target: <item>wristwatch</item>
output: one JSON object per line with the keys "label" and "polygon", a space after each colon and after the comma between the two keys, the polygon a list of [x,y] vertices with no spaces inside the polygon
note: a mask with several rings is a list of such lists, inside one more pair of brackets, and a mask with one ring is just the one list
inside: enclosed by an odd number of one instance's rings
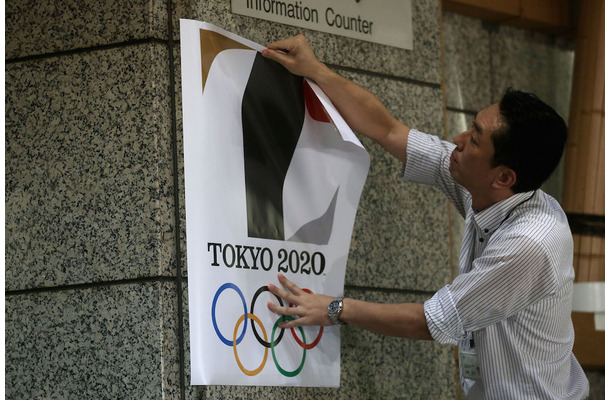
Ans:
{"label": "wristwatch", "polygon": [[330,319],[334,324],[339,325],[345,325],[345,323],[340,320],[340,316],[343,309],[343,297],[334,300],[329,304],[328,309],[328,315]]}

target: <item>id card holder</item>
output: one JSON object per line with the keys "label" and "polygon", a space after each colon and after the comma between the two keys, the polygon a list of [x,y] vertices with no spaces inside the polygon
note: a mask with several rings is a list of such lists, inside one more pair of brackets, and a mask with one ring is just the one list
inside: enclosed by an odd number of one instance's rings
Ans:
{"label": "id card holder", "polygon": [[473,380],[481,380],[480,367],[479,363],[478,356],[474,348],[459,348],[460,364],[460,369],[462,377]]}

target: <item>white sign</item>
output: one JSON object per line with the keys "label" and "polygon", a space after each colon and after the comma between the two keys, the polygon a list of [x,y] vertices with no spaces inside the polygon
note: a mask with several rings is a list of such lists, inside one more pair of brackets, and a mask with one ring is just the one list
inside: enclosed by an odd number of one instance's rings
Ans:
{"label": "white sign", "polygon": [[320,89],[313,83],[291,74],[279,64],[261,56],[262,46],[203,22],[181,20],[181,42],[185,186],[191,365],[191,384],[197,385],[338,386],[340,381],[340,327],[308,327],[285,331],[277,326],[282,319],[267,308],[267,302],[282,302],[267,290],[268,283],[276,283],[280,271],[301,287],[317,293],[339,296],[343,293],[345,270],[355,215],[369,165],[368,154]]}
{"label": "white sign", "polygon": [[411,0],[285,0],[231,0],[232,13],[238,14],[309,29],[410,50],[413,48]]}

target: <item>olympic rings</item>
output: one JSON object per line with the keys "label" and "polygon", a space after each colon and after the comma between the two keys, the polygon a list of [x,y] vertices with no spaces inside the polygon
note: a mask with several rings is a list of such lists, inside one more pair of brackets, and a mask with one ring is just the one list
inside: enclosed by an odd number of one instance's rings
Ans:
{"label": "olympic rings", "polygon": [[[266,362],[268,354],[268,348],[265,348],[263,360],[260,366],[254,370],[250,371],[245,369],[239,359],[236,346],[237,346],[236,339],[238,329],[240,324],[245,318],[245,316],[241,315],[238,320],[234,331],[233,340],[233,344],[232,342],[235,357],[239,367],[246,375],[250,376],[254,376],[261,372]],[[264,338],[267,339],[267,335],[263,325],[259,318],[252,314],[248,312],[248,317],[257,322],[263,331]]]}
{"label": "olympic rings", "polygon": [[[229,346],[232,346],[232,341],[228,340],[221,334],[216,322],[215,310],[217,301],[219,296],[225,289],[229,288],[233,289],[238,293],[241,298],[243,305],[244,311],[244,315],[247,315],[247,308],[246,304],[245,299],[241,291],[235,284],[231,283],[225,283],[219,288],[214,297],[212,305],[212,320],[214,328],[218,336],[223,343]],[[244,328],[241,334],[236,343],[239,344],[242,340],[246,332],[247,324],[244,324]]]}
{"label": "olympic rings", "polygon": [[[250,309],[250,313],[253,314],[254,312],[254,306],[257,299],[259,295],[265,291],[270,291],[266,286],[261,286],[263,287],[259,288],[253,297]],[[252,321],[252,328],[255,336],[259,343],[265,347],[270,349],[271,344],[265,340],[261,339],[258,333],[255,328],[254,321]],[[284,332],[283,328],[275,343],[273,343],[273,346],[277,346],[282,339]],[[282,299],[276,295],[274,295],[282,307],[284,305]]]}
{"label": "olympic rings", "polygon": [[[285,376],[290,377],[294,377],[300,373],[304,365],[306,357],[306,350],[307,349],[303,348],[303,354],[301,363],[297,369],[291,372],[286,371],[282,369],[277,361],[275,354],[275,346],[276,345],[272,344],[271,349],[274,362],[279,372]],[[271,340],[273,343],[273,338],[279,322],[284,318],[280,317],[275,323],[273,327],[271,336]],[[299,329],[303,337],[303,341],[305,341],[305,335],[303,329],[299,325]],[[296,318],[290,317],[286,317],[286,320],[290,321]]]}
{"label": "olympic rings", "polygon": [[[321,327],[318,335],[314,341],[310,344],[306,344],[306,340],[305,333],[302,327],[298,327],[303,338],[301,341],[297,336],[295,330],[291,328],[292,335],[296,341],[303,350],[303,355],[300,365],[293,371],[286,371],[278,363],[275,352],[275,348],[279,345],[284,333],[285,328],[279,328],[282,330],[276,339],[275,335],[280,321],[290,321],[296,318],[281,316],[275,321],[271,334],[271,338],[268,340],[266,329],[261,321],[254,313],[254,307],[258,296],[269,289],[265,286],[260,287],[255,293],[251,302],[250,313],[247,309],[245,298],[238,286],[232,283],[224,283],[217,291],[213,299],[211,312],[212,316],[212,321],[214,329],[221,342],[233,348],[234,355],[239,368],[245,374],[249,376],[254,376],[260,373],[266,364],[268,356],[268,349],[271,348],[273,360],[278,371],[283,375],[289,377],[293,377],[299,374],[302,370],[304,366],[306,357],[306,350],[310,350],[319,343],[323,333],[323,328]],[[244,313],[238,319],[233,334],[232,340],[229,340],[223,336],[217,324],[216,315],[216,307],[220,294],[227,289],[234,289],[240,297],[242,302]],[[237,347],[244,338],[248,326],[247,319],[251,320],[252,329],[257,340],[265,349],[263,359],[260,365],[255,370],[248,370],[242,365],[237,352]],[[262,331],[264,339],[260,337],[255,326],[255,322]],[[237,336],[241,322],[245,324],[239,337]],[[280,297],[276,296],[281,306],[284,304]],[[307,292],[312,293],[309,289],[302,289]]]}

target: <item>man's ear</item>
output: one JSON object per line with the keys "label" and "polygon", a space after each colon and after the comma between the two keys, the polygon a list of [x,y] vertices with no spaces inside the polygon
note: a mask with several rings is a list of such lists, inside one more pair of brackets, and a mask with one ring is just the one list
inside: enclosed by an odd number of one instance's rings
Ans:
{"label": "man's ear", "polygon": [[499,172],[496,177],[493,184],[495,188],[500,189],[510,189],[515,184],[517,179],[515,171],[505,166],[501,166],[497,168],[499,168]]}

